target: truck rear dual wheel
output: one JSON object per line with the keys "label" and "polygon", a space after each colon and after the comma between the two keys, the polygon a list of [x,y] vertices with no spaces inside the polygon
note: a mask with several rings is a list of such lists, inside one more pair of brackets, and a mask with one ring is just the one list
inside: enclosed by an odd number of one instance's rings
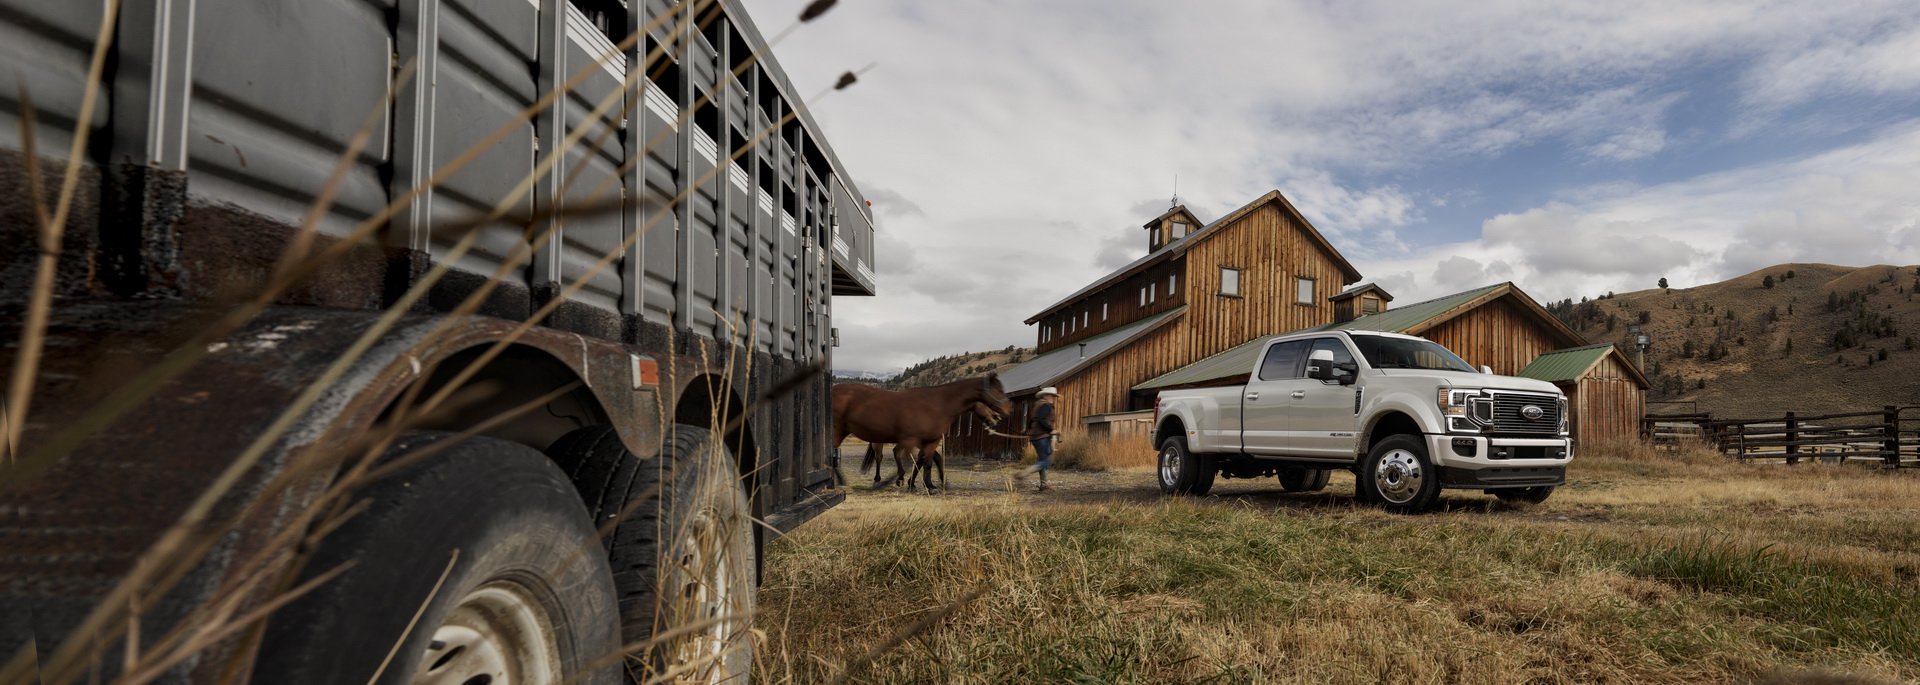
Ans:
{"label": "truck rear dual wheel", "polygon": [[1190,454],[1182,436],[1170,436],[1162,442],[1158,456],[1158,482],[1163,493],[1171,495],[1183,495],[1202,496],[1209,492],[1217,474],[1212,454]]}
{"label": "truck rear dual wheel", "polygon": [[1497,489],[1487,491],[1503,502],[1535,504],[1544,502],[1555,491],[1555,486],[1538,486],[1534,487]]}
{"label": "truck rear dual wheel", "polygon": [[1278,479],[1283,491],[1292,493],[1311,492],[1316,492],[1325,488],[1328,482],[1330,474],[1329,470],[1300,467],[1282,467],[1278,474]]}
{"label": "truck rear dual wheel", "polygon": [[1397,435],[1383,439],[1374,445],[1358,474],[1356,486],[1362,500],[1378,503],[1386,509],[1398,513],[1415,513],[1426,510],[1437,500],[1440,489],[1439,475],[1432,467],[1424,446],[1417,436]]}
{"label": "truck rear dual wheel", "polygon": [[[616,654],[621,646],[618,606],[612,576],[603,555],[581,552],[599,547],[590,518],[568,477],[544,454],[519,444],[482,437],[465,438],[400,473],[372,483],[356,495],[367,507],[323,539],[302,572],[308,578],[350,563],[346,571],[275,613],[269,620],[255,664],[253,682],[283,684],[384,683],[579,683],[614,685],[623,681]],[[392,453],[404,454],[456,437],[423,432],[405,435]]]}

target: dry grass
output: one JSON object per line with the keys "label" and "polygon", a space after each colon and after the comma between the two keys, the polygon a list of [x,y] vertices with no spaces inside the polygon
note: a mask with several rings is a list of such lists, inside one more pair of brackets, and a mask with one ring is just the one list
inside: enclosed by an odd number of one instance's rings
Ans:
{"label": "dry grass", "polygon": [[[844,675],[857,682],[1552,682],[1717,682],[1785,678],[1787,682],[1877,682],[1920,678],[1920,486],[1920,478],[1850,466],[1744,466],[1699,453],[1667,456],[1644,450],[1596,448],[1576,463],[1573,482],[1543,506],[1508,507],[1477,493],[1450,493],[1438,513],[1405,518],[1350,504],[1351,479],[1337,475],[1331,494],[1285,495],[1270,481],[1228,481],[1206,500],[1162,500],[1145,474],[1081,476],[1114,483],[1110,492],[1083,492],[1067,501],[990,493],[972,497],[878,499],[843,507],[771,547],[760,625],[769,633],[758,671],[768,682],[812,682]],[[849,673],[861,654],[980,585],[988,591],[896,649]]]}
{"label": "dry grass", "polygon": [[1125,436],[1091,436],[1083,431],[1061,439],[1055,451],[1054,464],[1059,468],[1099,472],[1116,469],[1148,468],[1154,466],[1156,454],[1144,438]]}

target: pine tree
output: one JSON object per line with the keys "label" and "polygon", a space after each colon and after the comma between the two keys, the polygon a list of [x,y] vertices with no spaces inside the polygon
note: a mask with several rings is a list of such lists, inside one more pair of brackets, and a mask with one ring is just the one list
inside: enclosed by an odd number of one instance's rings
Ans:
{"label": "pine tree", "polygon": [[1879,348],[1877,355],[1878,360],[1883,361],[1887,360],[1888,356],[1888,350],[1885,348]]}
{"label": "pine tree", "polygon": [[1669,286],[1668,280],[1663,277],[1658,280],[1658,287],[1666,290]]}
{"label": "pine tree", "polygon": [[1769,274],[1764,277],[1762,284],[1765,289],[1772,289],[1775,285],[1773,275]]}

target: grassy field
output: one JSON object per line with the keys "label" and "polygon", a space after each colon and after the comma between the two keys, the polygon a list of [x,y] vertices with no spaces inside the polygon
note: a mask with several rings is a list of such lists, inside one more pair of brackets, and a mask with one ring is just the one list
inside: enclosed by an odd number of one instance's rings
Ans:
{"label": "grassy field", "polygon": [[1478,493],[1451,492],[1437,513],[1401,518],[1351,504],[1351,478],[1338,473],[1327,493],[1283,494],[1271,480],[1223,482],[1208,499],[1163,500],[1145,469],[1058,473],[1054,493],[1015,492],[994,465],[953,464],[946,496],[856,490],[847,503],[770,547],[757,625],[766,632],[757,669],[765,682],[1166,682],[1893,682],[1920,679],[1920,475],[1829,465],[1739,466],[1703,454],[1678,459],[1616,451],[1577,459],[1571,483],[1542,506],[1506,506]]}

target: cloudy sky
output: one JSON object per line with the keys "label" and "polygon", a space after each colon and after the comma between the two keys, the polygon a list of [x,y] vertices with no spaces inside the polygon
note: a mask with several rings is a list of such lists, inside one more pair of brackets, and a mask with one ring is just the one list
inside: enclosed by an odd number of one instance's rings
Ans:
{"label": "cloudy sky", "polygon": [[[836,299],[840,369],[891,370],[938,354],[1033,343],[1026,316],[1146,251],[1143,222],[1165,210],[1174,192],[1207,221],[1277,187],[1371,279],[1406,303],[1509,279],[1542,300],[1648,288],[1663,275],[1677,286],[1717,280],[1785,261],[1920,263],[1920,9],[1912,0],[1524,2],[1520,1],[1048,0],[843,0],[830,13],[782,40],[775,52],[803,93],[820,92],[842,71],[873,65],[855,87],[818,99],[813,112],[879,220],[879,297]],[[746,0],[765,34],[790,26],[803,0]]]}

